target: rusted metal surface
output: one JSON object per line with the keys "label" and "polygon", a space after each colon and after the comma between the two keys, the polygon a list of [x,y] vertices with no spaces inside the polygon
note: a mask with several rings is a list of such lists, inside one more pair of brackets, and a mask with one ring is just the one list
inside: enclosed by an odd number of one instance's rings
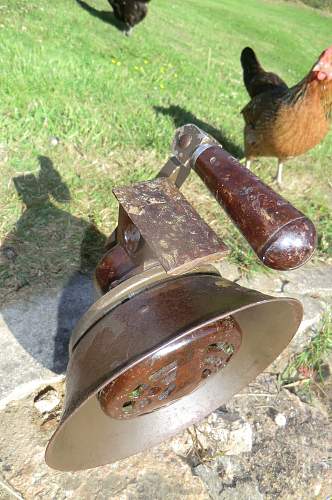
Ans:
{"label": "rusted metal surface", "polygon": [[177,274],[184,272],[203,262],[213,262],[222,259],[227,252],[227,248],[210,227],[205,223],[180,192],[168,179],[160,178],[153,181],[140,183],[124,188],[115,189],[114,193],[121,205],[160,263],[168,273]]}
{"label": "rusted metal surface", "polygon": [[109,289],[112,283],[119,280],[129,272],[135,268],[135,264],[121,246],[118,243],[105,254],[97,266],[95,274],[97,282],[103,293],[106,293]]}
{"label": "rusted metal surface", "polygon": [[175,156],[171,156],[166,163],[158,173],[157,178],[167,178],[178,188],[180,188],[187,178],[190,173],[192,167],[188,164],[187,166],[179,162]]}
{"label": "rusted metal surface", "polygon": [[[209,136],[193,125],[186,125],[177,131],[173,148],[178,159],[186,165],[191,163],[194,169],[239,229],[264,264],[274,269],[283,270],[293,269],[302,265],[311,257],[316,245],[316,232],[313,223],[286,200],[266,185],[256,176],[242,165],[219,145],[215,145]],[[191,141],[181,139],[185,136],[191,136]]]}
{"label": "rusted metal surface", "polygon": [[241,331],[234,318],[228,317],[195,330],[182,340],[174,342],[166,348],[162,348],[153,355],[128,370],[115,380],[103,388],[98,397],[102,408],[106,414],[113,418],[126,419],[133,418],[158,409],[173,402],[194,390],[210,376],[224,368],[239,348],[241,343]]}
{"label": "rusted metal surface", "polygon": [[[193,124],[187,124],[177,129],[172,146],[172,151],[176,159],[187,169],[191,169],[193,165],[193,159],[195,156],[195,152],[205,147],[216,145],[220,146],[216,140]],[[190,140],[186,138],[190,138]]]}
{"label": "rusted metal surface", "polygon": [[115,287],[99,298],[81,318],[76,325],[72,333],[69,344],[69,352],[71,353],[84,335],[90,330],[92,326],[109,313],[113,309],[124,301],[129,297],[143,290],[160,281],[167,279],[166,273],[160,265],[156,265],[151,268],[146,270],[142,270],[133,276],[129,276]]}
{"label": "rusted metal surface", "polygon": [[141,234],[137,227],[133,223],[121,205],[119,207],[119,220],[117,232],[117,240],[120,244],[132,258],[135,258],[135,255],[143,245],[143,239]]}
{"label": "rusted metal surface", "polygon": [[[242,288],[215,275],[197,274],[171,278],[135,295],[121,303],[99,319],[96,309],[96,321],[89,319],[90,328],[87,334],[83,335],[71,355],[67,375],[66,405],[60,426],[49,445],[46,456],[48,465],[61,470],[77,470],[105,464],[125,457],[154,445],[204,417],[226,401],[254,378],[284,349],[296,331],[301,320],[302,310],[299,302],[293,299],[275,298]],[[106,386],[136,365],[151,357],[174,342],[180,342],[196,330],[230,315],[234,318],[242,332],[241,346],[224,368],[210,377],[194,391],[159,409],[132,419],[115,419],[107,416],[101,408],[97,394]],[[116,289],[105,296],[110,300]]]}

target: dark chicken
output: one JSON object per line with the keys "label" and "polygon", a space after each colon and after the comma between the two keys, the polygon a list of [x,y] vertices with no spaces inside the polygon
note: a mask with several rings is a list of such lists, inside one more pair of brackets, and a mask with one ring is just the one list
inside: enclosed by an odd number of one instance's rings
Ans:
{"label": "dark chicken", "polygon": [[245,123],[244,135],[245,154],[248,168],[252,159],[265,156],[278,158],[277,182],[281,186],[282,176],[282,162],[288,158],[300,155],[308,151],[322,141],[328,132],[332,113],[332,46],[323,52],[304,79],[291,88],[276,74],[265,71],[260,64],[253,50],[247,47],[242,51],[241,60],[244,81],[247,91],[252,99],[242,110]]}
{"label": "dark chicken", "polygon": [[126,34],[129,36],[134,26],[140,22],[146,17],[148,10],[147,3],[151,0],[108,0],[113,9],[114,15],[117,19],[124,23],[126,27]]}
{"label": "dark chicken", "polygon": [[277,87],[281,90],[288,90],[287,84],[275,73],[265,71],[260,64],[254,51],[251,48],[247,47],[241,52],[241,62],[243,69],[243,77],[246,88],[251,98],[266,91],[274,89]]}

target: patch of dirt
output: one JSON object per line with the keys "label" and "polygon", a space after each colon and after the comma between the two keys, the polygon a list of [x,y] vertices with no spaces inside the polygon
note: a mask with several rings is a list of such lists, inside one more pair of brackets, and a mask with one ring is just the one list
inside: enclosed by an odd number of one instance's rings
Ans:
{"label": "patch of dirt", "polygon": [[332,467],[329,445],[332,439],[332,427],[324,408],[317,409],[304,403],[295,395],[286,390],[279,390],[276,376],[265,373],[240,394],[236,396],[224,407],[220,409],[221,417],[227,418],[227,415],[237,414],[251,423],[254,437],[251,452],[232,457],[223,458],[215,461],[210,466],[210,474],[215,476],[226,463],[228,469],[233,469],[232,482],[224,484],[222,476],[219,480],[221,490],[232,488],[236,499],[236,485],[249,480],[257,484],[259,491],[266,500],[278,498],[304,499],[327,498],[332,490]]}

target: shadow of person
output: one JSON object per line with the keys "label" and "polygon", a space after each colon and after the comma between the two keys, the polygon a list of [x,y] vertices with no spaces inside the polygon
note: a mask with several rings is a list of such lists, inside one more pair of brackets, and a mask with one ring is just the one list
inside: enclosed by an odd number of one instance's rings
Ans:
{"label": "shadow of person", "polygon": [[[12,231],[7,235],[0,249],[0,290],[22,291],[15,301],[5,304],[1,311],[1,316],[16,339],[21,345],[38,363],[57,373],[63,372],[67,365],[69,336],[76,322],[96,299],[91,273],[102,253],[106,238],[95,226],[92,222],[74,216],[57,205],[69,204],[71,198],[70,191],[48,157],[38,156],[40,169],[37,175],[33,174],[19,175],[12,180],[24,207],[22,214]],[[59,287],[59,283],[67,283]]]}
{"label": "shadow of person", "polygon": [[212,136],[230,153],[234,156],[238,158],[242,158],[244,154],[243,149],[228,138],[224,133],[221,128],[218,129],[203,121],[198,118],[193,114],[189,111],[176,105],[171,105],[167,107],[154,106],[155,111],[160,114],[169,116],[173,119],[175,127],[177,128],[189,123],[191,123],[197,126]]}
{"label": "shadow of person", "polygon": [[117,28],[119,30],[123,32],[125,28],[125,24],[118,20],[111,11],[101,11],[94,8],[82,0],[76,0],[77,4],[84,10],[90,14],[91,16],[95,17],[108,24],[110,24]]}
{"label": "shadow of person", "polygon": [[69,357],[68,346],[70,337],[77,322],[95,301],[98,297],[93,282],[93,272],[104,251],[106,241],[106,237],[91,223],[85,231],[81,246],[81,262],[80,269],[76,272],[72,274],[62,291],[58,307],[58,312],[57,329],[54,344],[54,348],[52,370],[56,373],[63,373],[66,369]]}

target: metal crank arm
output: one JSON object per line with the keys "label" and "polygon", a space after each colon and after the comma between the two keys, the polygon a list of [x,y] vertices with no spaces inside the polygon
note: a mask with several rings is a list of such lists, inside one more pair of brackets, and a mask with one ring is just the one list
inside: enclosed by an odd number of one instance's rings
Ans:
{"label": "metal crank arm", "polygon": [[220,205],[226,212],[244,236],[259,258],[266,266],[279,270],[288,270],[296,268],[304,264],[313,254],[316,244],[316,231],[312,222],[285,199],[264,183],[256,176],[200,129],[194,125],[188,124],[177,130],[173,144],[173,151],[174,155],[187,171],[191,168],[198,174]]}

